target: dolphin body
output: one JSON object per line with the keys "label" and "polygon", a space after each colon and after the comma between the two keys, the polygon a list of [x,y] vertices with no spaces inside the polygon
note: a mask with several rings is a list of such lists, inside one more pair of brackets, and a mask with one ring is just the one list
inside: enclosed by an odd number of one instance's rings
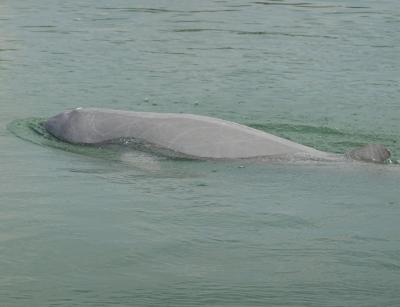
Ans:
{"label": "dolphin body", "polygon": [[262,131],[232,122],[210,117],[188,114],[138,112],[93,108],[79,108],[63,112],[48,119],[44,124],[47,131],[58,139],[75,144],[99,144],[133,139],[147,144],[151,147],[179,156],[196,159],[243,159],[260,158],[270,160],[302,160],[335,161],[358,160],[370,162],[382,163],[390,157],[390,151],[380,144],[370,144],[351,151],[343,155],[323,152]]}

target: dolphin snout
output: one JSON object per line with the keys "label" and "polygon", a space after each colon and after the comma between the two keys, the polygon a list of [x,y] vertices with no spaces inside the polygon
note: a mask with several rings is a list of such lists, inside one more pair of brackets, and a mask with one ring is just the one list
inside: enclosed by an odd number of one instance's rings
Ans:
{"label": "dolphin snout", "polygon": [[63,139],[62,135],[64,135],[67,117],[66,113],[61,113],[50,118],[45,122],[44,126],[47,131],[54,136],[60,139]]}

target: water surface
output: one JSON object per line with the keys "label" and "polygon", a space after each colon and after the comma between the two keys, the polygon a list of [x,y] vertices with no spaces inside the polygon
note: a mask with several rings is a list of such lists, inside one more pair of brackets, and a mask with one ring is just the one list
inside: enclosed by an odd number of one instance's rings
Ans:
{"label": "water surface", "polygon": [[222,1],[58,1],[1,0],[0,5],[0,228],[0,305],[11,306],[394,306],[400,305],[399,165],[302,163],[272,164],[178,160],[117,148],[100,148],[68,145],[53,139],[39,128],[42,120],[66,109],[77,107],[102,107],[139,111],[196,113],[239,122],[322,150],[339,153],[366,143],[383,143],[392,150],[394,162],[400,159],[400,94],[400,7],[397,1]]}

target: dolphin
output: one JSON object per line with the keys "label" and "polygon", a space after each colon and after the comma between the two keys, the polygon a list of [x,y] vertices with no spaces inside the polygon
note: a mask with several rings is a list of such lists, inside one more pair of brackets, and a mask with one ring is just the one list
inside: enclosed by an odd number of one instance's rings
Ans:
{"label": "dolphin", "polygon": [[194,159],[256,159],[260,158],[270,160],[297,160],[336,161],[356,160],[368,162],[382,163],[389,159],[391,152],[382,144],[370,144],[350,151],[344,154],[336,154],[325,152],[240,124],[212,117],[189,114],[138,112],[96,108],[78,108],[71,110],[65,111],[48,119],[44,124],[45,129],[52,135],[63,141],[76,144],[99,144],[133,139],[149,145],[145,148],[152,148],[176,155]]}

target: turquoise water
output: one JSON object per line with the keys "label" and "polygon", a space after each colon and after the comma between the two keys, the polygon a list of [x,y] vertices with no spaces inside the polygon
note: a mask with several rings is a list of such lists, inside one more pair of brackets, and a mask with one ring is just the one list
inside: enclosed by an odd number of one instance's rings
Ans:
{"label": "turquoise water", "polygon": [[365,143],[383,143],[393,151],[393,163],[400,159],[400,31],[400,6],[398,1],[205,1],[107,1],[1,0],[0,5],[0,274],[0,306],[389,306],[400,306],[400,203],[399,198],[400,169],[398,165],[357,164],[208,162],[173,159],[113,146],[100,148],[65,144],[53,139],[40,128],[42,120],[66,109],[91,106],[140,111],[184,112],[214,116],[252,126],[322,150],[340,153]]}

